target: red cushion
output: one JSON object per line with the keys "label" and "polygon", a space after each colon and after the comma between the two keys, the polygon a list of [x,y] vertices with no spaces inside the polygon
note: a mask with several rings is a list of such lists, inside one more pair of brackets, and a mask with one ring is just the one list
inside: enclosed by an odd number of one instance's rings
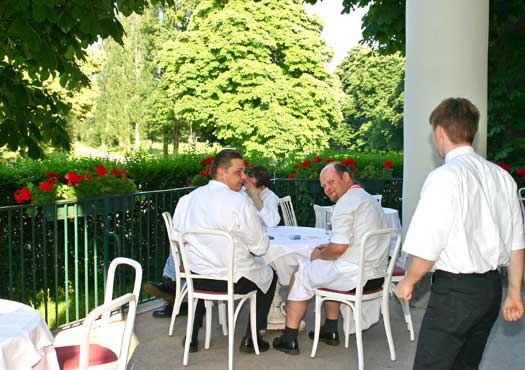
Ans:
{"label": "red cushion", "polygon": [[184,267],[182,264],[179,266],[179,271],[183,273],[185,272]]}
{"label": "red cushion", "polygon": [[394,267],[393,276],[404,276],[405,274],[405,270],[402,268],[398,266],[396,266]]}
{"label": "red cushion", "polygon": [[[320,288],[320,290],[337,293],[342,294],[354,295],[356,294],[356,290],[355,289],[348,291],[342,291],[326,288]],[[381,288],[374,289],[370,290],[365,290],[364,289],[363,294],[371,294],[379,292],[383,290],[382,286]]]}
{"label": "red cushion", "polygon": [[[61,370],[71,370],[78,369],[79,364],[80,346],[78,345],[73,345],[69,346],[55,347],[59,364]],[[90,344],[88,366],[94,366],[114,362],[118,360],[117,355],[111,350],[103,346],[96,344]]]}

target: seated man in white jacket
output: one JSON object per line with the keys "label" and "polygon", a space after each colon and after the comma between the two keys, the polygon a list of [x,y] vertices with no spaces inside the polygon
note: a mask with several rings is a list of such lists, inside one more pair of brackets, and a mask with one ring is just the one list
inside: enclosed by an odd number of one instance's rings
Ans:
{"label": "seated man in white jacket", "polygon": [[[240,192],[246,179],[242,155],[234,150],[224,149],[216,155],[211,166],[211,181],[205,186],[200,187],[179,200],[173,218],[173,229],[181,231],[193,228],[202,228],[220,230],[230,233],[234,241],[235,255],[235,278],[234,291],[241,294],[257,289],[257,331],[265,329],[267,317],[274,294],[277,280],[275,272],[260,259],[255,256],[265,254],[269,246],[269,241],[258,218],[256,209],[247,197]],[[195,237],[195,245],[187,244],[187,251],[191,268],[194,273],[206,275],[223,275],[226,270],[226,251],[223,238],[207,236]],[[198,334],[205,311],[204,301],[199,300],[196,310],[190,351],[198,351]],[[194,283],[194,289],[226,292],[227,285],[225,281],[206,280],[196,279]],[[240,351],[250,353],[254,352],[249,323],[240,347]],[[263,352],[269,349],[269,343],[258,337],[259,350]]]}

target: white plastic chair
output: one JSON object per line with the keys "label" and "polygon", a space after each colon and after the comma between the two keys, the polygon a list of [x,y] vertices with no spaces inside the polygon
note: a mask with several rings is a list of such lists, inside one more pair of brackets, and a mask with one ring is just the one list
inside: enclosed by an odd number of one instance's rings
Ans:
{"label": "white plastic chair", "polygon": [[[255,352],[259,356],[259,349],[257,339],[256,316],[256,289],[246,294],[234,294],[234,251],[233,240],[230,234],[222,231],[198,228],[194,228],[185,231],[179,234],[179,247],[181,254],[183,263],[186,273],[186,282],[188,290],[188,314],[185,346],[183,360],[183,365],[188,365],[188,357],[192,335],[195,310],[198,299],[209,301],[227,302],[228,342],[228,366],[229,370],[233,370],[233,359],[235,324],[241,308],[244,302],[250,298],[250,319],[251,331]],[[191,267],[186,250],[186,245],[189,236],[193,241],[196,235],[201,235],[220,237],[225,238],[227,242],[227,273],[223,276],[216,276],[202,275],[191,273]],[[222,280],[227,282],[227,292],[215,292],[195,290],[193,284],[193,279],[201,279]],[[234,300],[240,300],[236,308],[234,305]],[[210,322],[206,321],[206,325],[209,326]]]}
{"label": "white plastic chair", "polygon": [[297,223],[295,214],[291,198],[289,195],[279,199],[279,204],[281,208],[281,211],[283,215],[283,218],[285,226],[298,226]]}
{"label": "white plastic chair", "polygon": [[[321,317],[321,310],[322,304],[325,300],[342,302],[345,305],[347,310],[352,310],[355,323],[356,340],[358,356],[359,370],[363,370],[364,366],[361,322],[362,302],[375,299],[382,298],[381,307],[386,335],[389,347],[391,360],[395,361],[396,357],[394,345],[391,331],[389,309],[389,289],[395,265],[395,261],[400,248],[401,236],[400,229],[394,229],[390,228],[368,232],[363,239],[360,248],[360,259],[357,288],[350,291],[339,291],[321,288],[315,290],[315,325],[314,338],[311,357],[315,357],[316,352],[319,340]],[[363,291],[364,273],[364,258],[367,245],[370,239],[378,237],[387,237],[390,239],[393,234],[397,235],[397,241],[392,258],[385,273],[385,280],[382,288],[369,291]],[[349,342],[349,333],[350,319],[344,323],[345,331],[345,347],[348,348]],[[347,312],[347,317],[350,318],[350,312]]]}
{"label": "white plastic chair", "polygon": [[[61,370],[77,369],[81,370],[92,369],[111,369],[126,370],[136,314],[136,308],[140,291],[142,276],[142,268],[138,262],[124,257],[118,257],[112,261],[108,270],[104,303],[92,310],[86,318],[83,325],[75,333],[74,342],[57,345],[57,338],[55,338],[55,347]],[[117,266],[123,264],[129,265],[135,269],[135,275],[133,292],[125,294],[113,300],[114,277]],[[111,312],[128,304],[127,314],[121,317],[122,322],[114,323],[124,325],[114,325],[110,320]],[[92,338],[96,336],[96,341]],[[95,341],[98,343],[90,343]]]}
{"label": "white plastic chair", "polygon": [[[178,241],[172,239],[170,232],[172,216],[169,212],[163,212],[162,214],[165,224],[168,238],[170,245],[171,256],[173,260],[176,272],[175,277],[175,294],[173,307],[169,330],[169,336],[173,336],[174,326],[176,319],[180,312],[180,307],[184,298],[187,294],[187,285],[181,281],[186,278],[184,269],[181,262],[178,245]],[[228,334],[226,322],[226,308],[224,304],[219,304],[219,320],[225,336]],[[213,303],[206,301],[206,322],[211,322]],[[211,325],[206,325],[206,339],[205,343],[209,346],[211,334]]]}
{"label": "white plastic chair", "polygon": [[524,219],[524,225],[525,223],[525,187],[518,189],[518,195],[520,202],[521,209],[522,211],[522,215]]}
{"label": "white plastic chair", "polygon": [[334,207],[335,206],[319,206],[321,205],[314,204],[313,206],[315,214],[315,227],[318,228],[322,228],[327,229],[331,228],[331,219]]}
{"label": "white plastic chair", "polygon": [[382,204],[382,194],[375,194],[371,196],[376,200],[377,200],[380,205]]}
{"label": "white plastic chair", "polygon": [[[409,301],[401,299],[395,294],[398,299],[401,305],[404,317],[405,323],[407,324],[407,328],[409,332],[410,337],[410,341],[414,341],[415,339],[413,324],[410,311],[409,305]],[[392,277],[391,287],[391,291],[394,292],[395,290],[395,285],[403,279],[406,273],[404,269],[395,265]]]}

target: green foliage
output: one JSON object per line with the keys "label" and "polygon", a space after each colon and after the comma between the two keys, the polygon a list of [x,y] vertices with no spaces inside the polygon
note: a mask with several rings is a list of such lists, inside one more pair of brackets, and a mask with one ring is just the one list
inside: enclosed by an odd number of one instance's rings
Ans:
{"label": "green foliage", "polygon": [[337,138],[339,144],[354,150],[366,148],[388,150],[402,150],[403,144],[403,120],[404,58],[398,53],[387,55],[382,55],[375,51],[361,47],[354,47],[348,54],[341,64],[337,67],[336,72],[341,81],[343,90],[346,94],[346,102],[343,109],[344,125],[339,128]]}
{"label": "green foliage", "polygon": [[[70,89],[82,85],[89,85],[89,80],[80,68],[79,62],[86,59],[86,47],[101,38],[111,37],[118,42],[122,42],[123,28],[117,18],[118,14],[129,15],[133,12],[142,12],[147,0],[98,0],[95,7],[92,1],[84,0],[76,1],[3,1],[0,10],[0,81],[0,147],[5,146],[10,150],[25,152],[32,157],[42,157],[45,145],[66,149],[70,149],[70,142],[65,126],[65,119],[69,109],[59,94],[46,88],[45,83],[50,77],[59,79],[61,85]],[[163,3],[171,3],[171,0],[157,0]]]}
{"label": "green foliage", "polygon": [[177,39],[166,41],[158,58],[163,71],[161,82],[172,102],[176,121],[196,130],[202,138],[217,141],[222,144],[239,148],[248,155],[285,156],[296,151],[315,151],[327,147],[330,130],[341,121],[339,110],[341,94],[336,80],[328,73],[325,64],[332,55],[320,37],[321,25],[317,18],[308,16],[299,0],[285,2],[278,0],[253,1],[235,0],[224,2],[205,0],[198,3],[187,30],[179,34]]}

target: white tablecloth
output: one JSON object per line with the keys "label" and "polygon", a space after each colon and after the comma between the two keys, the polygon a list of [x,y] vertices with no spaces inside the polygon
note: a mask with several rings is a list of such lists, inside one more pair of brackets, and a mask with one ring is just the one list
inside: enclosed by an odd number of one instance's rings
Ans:
{"label": "white tablecloth", "polygon": [[0,299],[0,370],[27,370],[31,369],[37,365],[39,369],[58,370],[59,367],[55,351],[53,347],[53,337],[47,325],[38,312],[32,308],[21,303],[13,301]]}
{"label": "white tablecloth", "polygon": [[328,235],[324,229],[307,227],[299,227],[279,226],[267,229],[267,233],[270,237],[270,247],[267,253],[262,257],[266,263],[270,264],[275,268],[280,284],[284,286],[289,285],[290,279],[292,274],[298,265],[298,260],[302,258],[309,258],[313,249],[317,246],[328,242]]}

